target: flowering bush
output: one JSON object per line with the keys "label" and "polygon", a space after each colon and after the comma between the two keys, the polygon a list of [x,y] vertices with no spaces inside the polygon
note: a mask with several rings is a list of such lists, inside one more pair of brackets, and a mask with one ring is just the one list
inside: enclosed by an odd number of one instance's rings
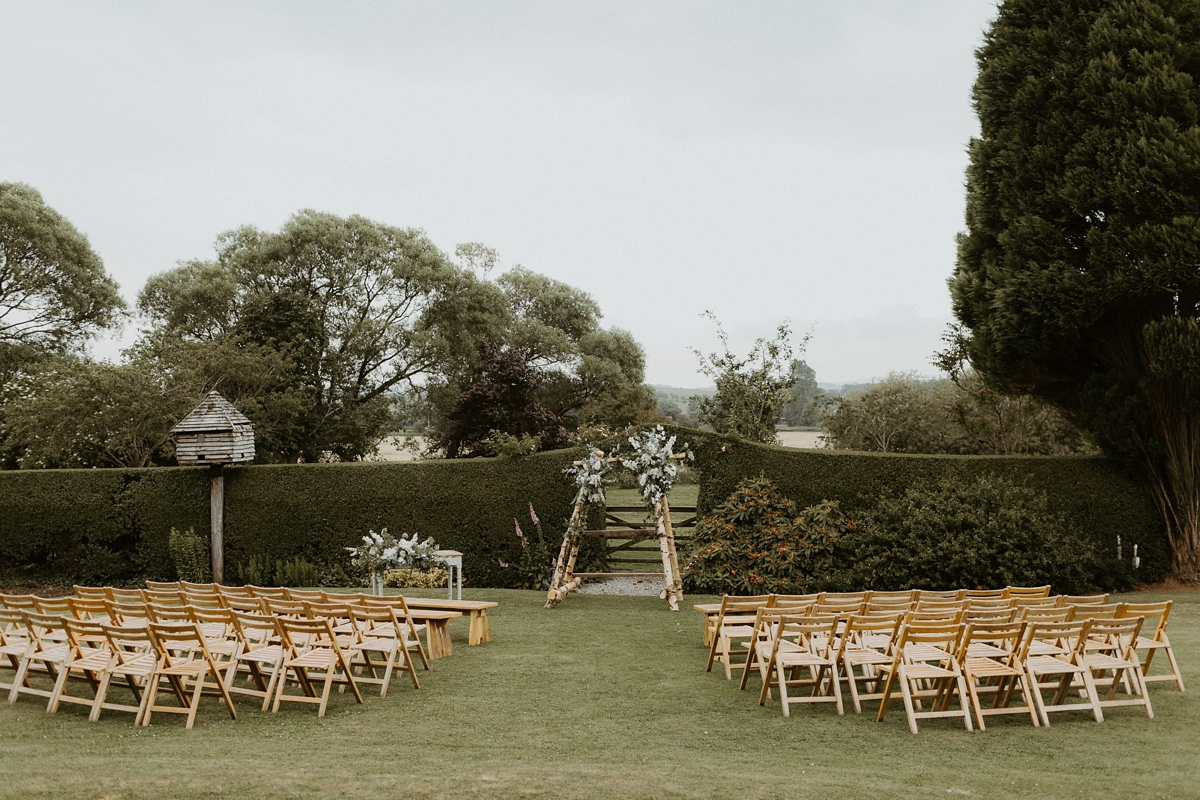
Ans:
{"label": "flowering bush", "polygon": [[433,567],[425,571],[410,569],[396,569],[388,570],[383,573],[383,586],[393,588],[444,588],[448,579],[448,570],[443,567]]}
{"label": "flowering bush", "polygon": [[[540,521],[531,503],[529,509],[530,518],[535,527],[536,539],[526,536],[517,520],[513,520],[516,535],[521,543],[522,548],[519,562],[513,566],[517,574],[516,588],[529,589],[544,589],[549,586],[552,572],[557,561],[551,556],[543,537]],[[507,564],[501,563],[502,567],[509,568]]]}

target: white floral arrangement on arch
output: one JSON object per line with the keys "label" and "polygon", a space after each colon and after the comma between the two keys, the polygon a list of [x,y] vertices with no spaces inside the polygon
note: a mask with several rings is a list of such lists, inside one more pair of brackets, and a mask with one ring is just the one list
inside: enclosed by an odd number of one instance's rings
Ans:
{"label": "white floral arrangement on arch", "polygon": [[596,446],[588,443],[587,452],[578,465],[574,465],[565,469],[564,473],[572,477],[578,488],[576,501],[588,504],[604,505],[606,501],[604,485],[613,481],[609,475],[613,465]]}
{"label": "white floral arrangement on arch", "polygon": [[670,490],[678,478],[678,468],[681,460],[695,461],[694,454],[687,443],[683,444],[679,453],[674,451],[677,436],[668,436],[660,424],[627,438],[634,455],[621,458],[622,465],[637,474],[640,494],[648,507],[653,509]]}

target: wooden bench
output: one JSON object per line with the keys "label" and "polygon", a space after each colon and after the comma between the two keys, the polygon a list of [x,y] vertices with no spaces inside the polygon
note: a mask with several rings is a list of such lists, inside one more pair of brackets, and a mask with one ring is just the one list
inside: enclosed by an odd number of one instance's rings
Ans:
{"label": "wooden bench", "polygon": [[[470,621],[469,638],[468,645],[473,646],[492,640],[487,614],[487,609],[499,606],[495,601],[481,601],[417,598],[405,596],[405,601],[414,617],[419,617],[421,611],[453,611],[469,615]],[[451,647],[447,654],[452,653]]]}
{"label": "wooden bench", "polygon": [[448,624],[450,620],[462,616],[462,611],[421,609],[413,608],[410,604],[409,611],[414,622],[426,624],[426,645],[427,655],[430,660],[440,659],[446,656],[453,655],[453,647],[449,633]]}

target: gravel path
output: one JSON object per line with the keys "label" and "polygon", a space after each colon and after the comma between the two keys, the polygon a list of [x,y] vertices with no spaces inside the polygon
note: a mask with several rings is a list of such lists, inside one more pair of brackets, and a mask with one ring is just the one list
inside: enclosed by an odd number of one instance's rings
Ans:
{"label": "gravel path", "polygon": [[586,583],[578,589],[578,593],[585,594],[639,596],[657,596],[662,588],[662,577],[640,578],[619,577],[605,579]]}

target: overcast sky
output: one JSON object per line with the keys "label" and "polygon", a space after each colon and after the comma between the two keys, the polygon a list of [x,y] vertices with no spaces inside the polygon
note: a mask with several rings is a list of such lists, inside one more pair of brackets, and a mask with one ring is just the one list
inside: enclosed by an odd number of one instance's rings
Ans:
{"label": "overcast sky", "polygon": [[[813,332],[805,356],[823,383],[855,382],[907,369],[933,375],[929,359],[951,314],[945,280],[954,267],[954,235],[963,228],[965,147],[978,128],[970,103],[975,51],[996,8],[992,0],[724,2],[188,2],[0,2],[0,181],[28,182],[85,234],[131,302],[148,276],[185,259],[211,257],[216,234],[246,223],[273,230],[302,207],[422,229],[447,253],[460,242],[483,241],[500,251],[504,267],[517,263],[587,290],[600,302],[607,324],[629,329],[648,351],[647,381],[682,386],[705,385],[689,347],[715,348],[715,329],[700,314],[709,309],[723,321],[740,351],[788,318],[797,332]],[[100,356],[116,356],[120,341],[97,344]]]}

